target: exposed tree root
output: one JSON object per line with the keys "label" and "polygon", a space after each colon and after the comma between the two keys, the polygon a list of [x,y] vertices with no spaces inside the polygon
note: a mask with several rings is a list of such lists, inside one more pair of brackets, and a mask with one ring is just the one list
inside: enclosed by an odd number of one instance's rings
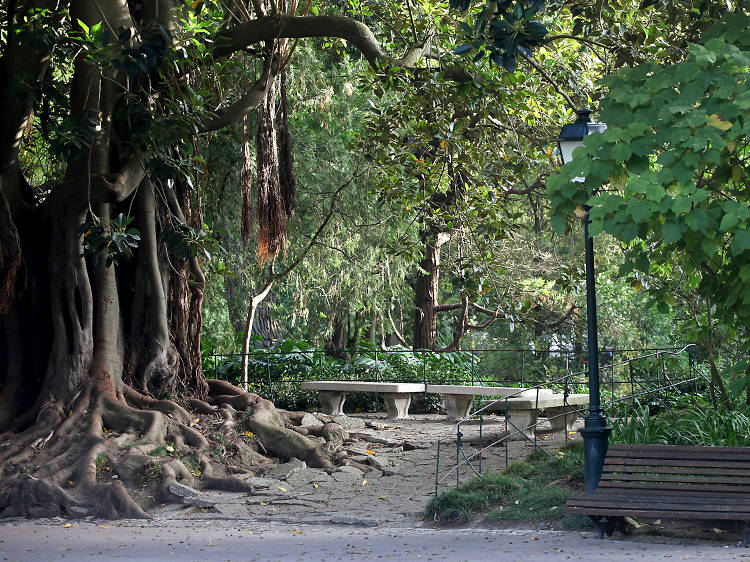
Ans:
{"label": "exposed tree root", "polygon": [[303,413],[277,411],[271,402],[223,381],[209,381],[208,401],[192,399],[182,406],[170,400],[157,400],[127,386],[116,393],[110,380],[95,377],[66,410],[59,404],[47,405],[48,415],[40,415],[38,423],[22,433],[3,435],[0,444],[0,516],[64,517],[146,518],[150,508],[162,503],[183,501],[169,489],[175,481],[196,488],[252,493],[252,487],[238,475],[260,474],[270,466],[294,457],[306,461],[310,466],[331,470],[345,461],[339,450],[346,436],[339,424],[329,423],[314,427],[300,427]]}

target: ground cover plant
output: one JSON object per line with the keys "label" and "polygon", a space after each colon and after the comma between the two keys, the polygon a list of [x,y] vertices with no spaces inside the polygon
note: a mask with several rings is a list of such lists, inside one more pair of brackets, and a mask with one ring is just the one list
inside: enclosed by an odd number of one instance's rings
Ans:
{"label": "ground cover plant", "polygon": [[679,411],[661,411],[655,414],[651,414],[649,406],[637,402],[631,406],[624,407],[620,414],[611,419],[613,430],[610,436],[610,443],[628,443],[674,445],[750,447],[750,410],[746,407],[739,407],[732,410],[711,407],[710,403],[701,402]]}
{"label": "ground cover plant", "polygon": [[425,519],[443,523],[464,523],[478,516],[487,522],[549,520],[559,521],[565,517],[564,505],[569,495],[583,486],[582,442],[570,442],[555,453],[552,458],[542,451],[537,450],[525,460],[512,462],[502,472],[489,472],[468,481],[456,488],[441,493],[430,501],[425,511]]}

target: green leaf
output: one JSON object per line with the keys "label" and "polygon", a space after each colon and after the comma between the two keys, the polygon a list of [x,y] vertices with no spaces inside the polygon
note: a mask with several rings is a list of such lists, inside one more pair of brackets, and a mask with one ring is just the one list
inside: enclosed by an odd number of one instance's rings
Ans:
{"label": "green leaf", "polygon": [[629,159],[632,154],[632,151],[629,145],[628,145],[623,142],[619,142],[611,149],[610,153],[611,157],[618,163],[623,162]]}
{"label": "green leaf", "polygon": [[738,221],[738,217],[736,213],[728,213],[723,216],[719,229],[724,232],[728,231],[732,228],[737,225]]}
{"label": "green leaf", "polygon": [[750,231],[746,230],[739,230],[734,234],[731,246],[731,252],[733,256],[737,256],[747,249],[750,245]]}
{"label": "green leaf", "polygon": [[683,225],[672,223],[666,222],[662,228],[662,232],[663,240],[665,244],[670,244],[676,241],[681,239],[684,229]]}

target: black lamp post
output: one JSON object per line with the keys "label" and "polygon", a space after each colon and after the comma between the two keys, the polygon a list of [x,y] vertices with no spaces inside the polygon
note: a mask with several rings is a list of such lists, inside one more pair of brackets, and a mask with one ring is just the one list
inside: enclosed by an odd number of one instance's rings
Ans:
{"label": "black lamp post", "polygon": [[[584,461],[586,492],[593,493],[598,486],[607,449],[609,434],[612,428],[607,426],[607,420],[601,409],[600,400],[600,382],[598,348],[593,238],[589,234],[589,224],[588,207],[586,207],[586,216],[584,220],[587,306],[588,356],[589,380],[589,413],[586,417],[584,427],[581,431],[584,443]],[[583,140],[588,134],[600,133],[606,130],[606,124],[593,122],[590,117],[591,109],[576,110],[577,118],[573,124],[564,125],[557,141],[564,164],[572,161],[572,154],[575,148],[583,145]],[[585,178],[576,178],[581,183]]]}

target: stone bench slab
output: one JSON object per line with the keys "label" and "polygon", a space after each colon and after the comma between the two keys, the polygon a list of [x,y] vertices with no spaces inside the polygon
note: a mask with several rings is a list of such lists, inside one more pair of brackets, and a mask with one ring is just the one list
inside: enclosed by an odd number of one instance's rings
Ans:
{"label": "stone bench slab", "polygon": [[453,385],[426,385],[426,392],[439,394],[443,394],[443,402],[449,421],[457,421],[469,416],[475,395],[490,396],[516,396],[520,398],[541,396],[552,396],[552,389],[527,389],[512,387]]}
{"label": "stone bench slab", "polygon": [[318,391],[319,399],[323,413],[333,416],[344,415],[343,406],[348,392],[370,392],[383,393],[385,406],[388,419],[408,419],[408,412],[411,401],[412,393],[424,392],[426,386],[421,383],[396,383],[353,381],[306,381],[301,383],[303,389]]}
{"label": "stone bench slab", "polygon": [[[536,393],[535,389],[530,390],[521,388],[509,387],[479,386],[455,385],[435,385],[427,384],[425,392],[439,394],[464,395],[511,396],[513,395],[526,396],[528,392]],[[540,395],[552,394],[552,390],[548,389],[539,389]]]}
{"label": "stone bench slab", "polygon": [[353,381],[306,381],[301,383],[302,389],[347,392],[365,392],[388,393],[417,393],[425,391],[425,385],[421,383],[396,383]]}
{"label": "stone bench slab", "polygon": [[518,440],[526,438],[533,438],[535,427],[537,423],[539,410],[546,409],[552,432],[565,431],[572,431],[578,416],[577,412],[578,406],[588,404],[589,400],[589,394],[572,394],[568,396],[566,401],[563,394],[554,394],[545,396],[540,395],[538,399],[518,397],[499,400],[486,408],[491,411],[505,411],[506,401],[510,412],[508,420],[512,440]]}

